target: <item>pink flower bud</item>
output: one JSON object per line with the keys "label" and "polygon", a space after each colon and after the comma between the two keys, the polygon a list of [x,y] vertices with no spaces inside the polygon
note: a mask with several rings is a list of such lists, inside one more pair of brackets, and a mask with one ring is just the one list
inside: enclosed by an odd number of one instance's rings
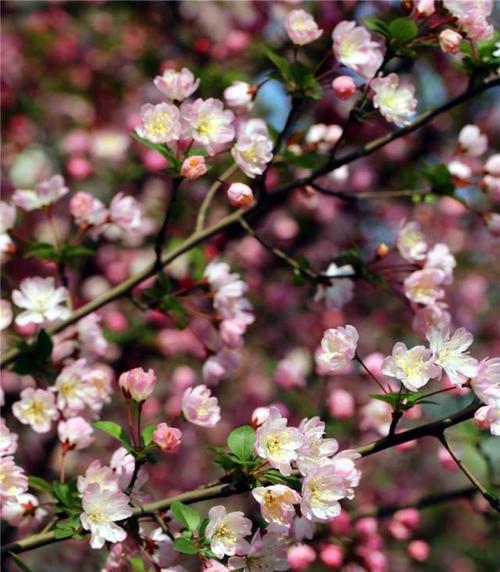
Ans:
{"label": "pink flower bud", "polygon": [[253,411],[251,419],[252,419],[252,427],[256,428],[263,424],[269,417],[270,411],[269,407],[258,407]]}
{"label": "pink flower bud", "polygon": [[152,369],[151,369],[146,372],[141,368],[135,368],[121,374],[119,378],[119,384],[125,396],[139,402],[145,401],[153,392],[157,380],[156,375]]}
{"label": "pink flower bud", "polygon": [[231,205],[237,208],[243,208],[251,206],[253,204],[254,198],[252,190],[248,185],[241,183],[232,183],[227,192],[227,196],[229,201]]}
{"label": "pink flower bud", "polygon": [[315,561],[316,557],[316,553],[312,547],[304,544],[301,544],[290,547],[287,554],[290,567],[294,570],[302,570],[308,567],[311,563]]}
{"label": "pink flower bud", "polygon": [[331,544],[326,546],[321,550],[320,555],[321,559],[325,565],[331,568],[340,568],[343,562],[343,554],[342,549],[337,545]]}
{"label": "pink flower bud", "polygon": [[328,408],[331,416],[340,419],[345,419],[353,416],[355,406],[354,399],[348,391],[341,389],[333,389],[328,396]]}
{"label": "pink flower bud", "polygon": [[353,79],[349,76],[339,76],[333,80],[332,85],[332,89],[335,96],[342,100],[346,100],[351,98],[355,94],[356,90],[356,85]]}
{"label": "pink flower bud", "polygon": [[413,540],[408,546],[407,550],[410,557],[419,562],[423,562],[427,560],[430,554],[430,548],[429,544],[423,541],[419,540]]}
{"label": "pink flower bud", "polygon": [[163,422],[159,424],[153,434],[153,441],[162,451],[167,453],[175,451],[181,445],[182,434],[181,430],[168,426],[168,424]]}
{"label": "pink flower bud", "polygon": [[77,156],[72,156],[68,161],[66,165],[66,169],[71,176],[76,179],[84,179],[89,176],[92,171],[92,166],[86,158]]}
{"label": "pink flower bud", "polygon": [[406,509],[402,509],[398,511],[394,514],[394,519],[397,521],[410,528],[415,529],[418,527],[420,520],[420,514],[418,510],[413,508],[408,508]]}
{"label": "pink flower bud", "polygon": [[439,43],[441,50],[445,53],[457,54],[460,48],[460,44],[463,39],[461,35],[457,32],[450,29],[446,29],[439,33]]}
{"label": "pink flower bud", "polygon": [[204,156],[199,155],[194,155],[185,159],[182,165],[181,171],[181,175],[186,178],[192,180],[196,179],[204,175],[207,171],[207,169]]}

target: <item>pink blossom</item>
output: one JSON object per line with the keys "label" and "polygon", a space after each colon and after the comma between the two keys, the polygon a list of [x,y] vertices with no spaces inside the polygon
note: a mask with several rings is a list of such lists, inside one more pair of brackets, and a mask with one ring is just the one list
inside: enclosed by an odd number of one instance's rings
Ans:
{"label": "pink blossom", "polygon": [[329,393],[327,402],[329,413],[332,417],[339,419],[347,419],[352,417],[354,413],[355,407],[354,399],[351,393],[343,389],[338,388],[333,390]]}
{"label": "pink blossom", "polygon": [[322,548],[320,554],[320,558],[325,565],[330,568],[335,569],[339,569],[342,565],[344,558],[343,550],[340,546],[333,544],[328,544]]}
{"label": "pink blossom", "polygon": [[23,390],[20,395],[21,399],[13,404],[12,409],[13,414],[21,423],[30,425],[33,430],[38,433],[46,433],[51,429],[52,421],[56,419],[59,415],[55,405],[55,400],[54,395],[51,391],[40,389],[35,389],[30,387]]}
{"label": "pink blossom", "polygon": [[325,368],[330,373],[341,370],[347,366],[355,356],[359,336],[355,328],[348,324],[347,326],[334,329],[328,329],[324,334],[321,343],[321,351],[316,357],[319,364]]}
{"label": "pink blossom", "polygon": [[232,156],[240,168],[248,177],[253,178],[264,173],[266,167],[273,157],[273,144],[268,132],[266,124],[260,120],[250,120],[244,124],[238,135],[237,141],[231,151]]}
{"label": "pink blossom", "polygon": [[180,72],[170,69],[165,70],[161,76],[156,76],[154,80],[154,84],[166,97],[169,101],[178,101],[180,102],[192,95],[198,88],[200,82],[199,78],[195,80],[194,76],[190,70],[186,68],[182,68]]}
{"label": "pink blossom", "polygon": [[158,424],[153,434],[153,442],[164,452],[170,453],[178,449],[181,443],[182,435],[182,431],[176,428],[169,427],[167,423],[162,422]]}
{"label": "pink blossom", "polygon": [[444,291],[441,287],[444,281],[445,277],[444,273],[438,269],[431,268],[416,271],[409,275],[404,281],[404,291],[407,298],[417,304],[429,305],[433,304],[438,300],[444,297]]}
{"label": "pink blossom", "polygon": [[141,368],[135,368],[121,374],[119,378],[119,384],[126,398],[131,398],[139,403],[145,401],[152,393],[156,385],[157,379],[155,372],[150,368],[147,372]]}
{"label": "pink blossom", "polygon": [[425,259],[428,246],[419,224],[415,222],[408,222],[399,231],[396,241],[396,245],[401,255],[407,260],[411,262],[418,261]]}
{"label": "pink blossom", "polygon": [[462,36],[457,32],[451,29],[446,29],[441,31],[438,37],[441,50],[445,53],[456,54],[460,51],[460,45],[463,40]]}
{"label": "pink blossom", "polygon": [[41,523],[44,517],[48,514],[46,510],[40,507],[38,499],[33,494],[25,493],[6,501],[1,508],[1,517],[11,526],[23,529],[32,528]]}
{"label": "pink blossom", "polygon": [[285,26],[288,36],[294,44],[301,46],[308,44],[316,40],[323,34],[323,30],[319,29],[312,15],[301,9],[300,9],[290,11],[285,20]]}
{"label": "pink blossom", "polygon": [[263,486],[253,489],[252,494],[259,504],[261,508],[262,516],[266,522],[280,525],[288,527],[291,523],[295,515],[295,510],[294,505],[300,503],[300,496],[297,492],[285,485],[273,485],[264,487]]}
{"label": "pink blossom", "polygon": [[412,116],[416,113],[417,105],[417,100],[414,95],[415,89],[413,85],[402,85],[399,77],[396,73],[392,73],[387,76],[371,80],[370,87],[374,91],[373,104],[376,109],[379,109],[384,118],[389,122],[395,123],[397,126],[401,127],[410,123]]}
{"label": "pink blossom", "polygon": [[460,27],[469,39],[478,40],[488,40],[493,34],[494,30],[493,26],[487,21],[487,17],[490,16],[493,10],[493,4],[492,0],[482,0],[480,3],[475,0],[444,0],[443,5],[457,20]]}
{"label": "pink blossom", "polygon": [[291,568],[298,571],[303,570],[309,567],[311,563],[316,560],[316,554],[314,550],[311,546],[303,544],[297,544],[299,545],[291,546],[288,550],[288,562]]}
{"label": "pink blossom", "polygon": [[153,143],[163,143],[172,146],[172,144],[178,141],[181,135],[181,121],[179,109],[174,105],[163,103],[156,105],[147,103],[143,105],[140,112],[141,114],[142,125],[136,128],[136,131],[139,136]]}
{"label": "pink blossom", "polygon": [[183,137],[188,138],[193,138],[195,142],[207,150],[210,155],[214,155],[224,146],[233,140],[235,135],[235,131],[233,125],[234,115],[231,111],[223,109],[223,103],[219,100],[211,98],[206,100],[201,99],[197,99],[193,102],[184,102],[181,107],[181,115],[185,122],[183,133]]}
{"label": "pink blossom", "polygon": [[461,130],[459,134],[458,141],[461,150],[468,155],[472,157],[478,157],[484,154],[488,147],[488,140],[487,136],[481,133],[479,127],[472,125],[466,125]]}
{"label": "pink blossom", "polygon": [[451,284],[453,280],[453,272],[456,265],[455,257],[451,253],[448,246],[442,243],[437,243],[429,250],[425,264],[425,268],[434,268],[442,271],[444,276],[443,281],[444,284]]}
{"label": "pink blossom", "polygon": [[430,379],[440,376],[440,368],[433,363],[433,354],[431,350],[419,345],[408,350],[405,344],[401,342],[397,342],[393,348],[392,355],[385,358],[382,368],[382,373],[389,376],[397,378],[405,387],[411,391],[417,391],[422,387],[427,384]]}
{"label": "pink blossom", "polygon": [[471,385],[473,390],[480,399],[486,404],[491,404],[496,402],[500,403],[500,358],[486,358],[479,363],[477,373],[471,380]]}
{"label": "pink blossom", "polygon": [[8,328],[12,322],[13,318],[13,312],[11,304],[6,300],[0,299],[0,332]]}
{"label": "pink blossom", "polygon": [[17,449],[18,438],[17,434],[10,431],[6,424],[4,419],[0,417],[0,456],[14,455]]}
{"label": "pink blossom", "polygon": [[496,213],[487,213],[482,217],[490,234],[495,237],[500,237],[500,214]]}
{"label": "pink blossom", "polygon": [[418,562],[425,562],[429,558],[430,552],[430,547],[428,543],[421,540],[413,540],[408,546],[408,553],[410,557]]}
{"label": "pink blossom", "polygon": [[373,41],[367,29],[361,26],[356,26],[356,22],[352,21],[341,21],[335,28],[332,34],[334,55],[340,63],[348,67],[361,74],[364,78],[369,79],[373,78],[383,61],[383,55],[379,42]]}
{"label": "pink blossom", "polygon": [[417,14],[421,17],[425,17],[430,16],[435,13],[435,0],[417,0],[416,5],[416,10]]}
{"label": "pink blossom", "polygon": [[332,82],[332,89],[335,96],[342,100],[348,100],[355,94],[356,90],[356,85],[352,77],[348,76],[337,76]]}
{"label": "pink blossom", "polygon": [[18,288],[12,292],[12,298],[15,305],[25,310],[16,316],[15,323],[20,326],[24,326],[31,323],[38,324],[42,324],[60,319],[64,320],[68,318],[70,314],[70,310],[66,305],[69,295],[68,290],[64,287],[56,287],[54,278],[31,277],[23,280]]}
{"label": "pink blossom", "polygon": [[247,185],[242,183],[232,183],[229,187],[227,191],[227,196],[229,201],[231,205],[237,208],[245,208],[249,207],[253,204],[254,200],[253,192],[251,188]]}
{"label": "pink blossom", "polygon": [[69,189],[65,185],[64,178],[60,175],[56,175],[42,182],[37,185],[34,190],[16,190],[12,197],[13,202],[19,207],[26,211],[30,211],[40,209],[46,207],[55,202],[68,193]]}
{"label": "pink blossom", "polygon": [[227,105],[237,111],[250,111],[252,107],[254,97],[256,93],[256,88],[245,82],[240,81],[236,81],[224,90],[224,98]]}
{"label": "pink blossom", "polygon": [[200,155],[192,155],[184,160],[181,169],[181,175],[186,178],[190,180],[194,180],[202,176],[207,172],[207,168],[204,156]]}
{"label": "pink blossom", "polygon": [[493,436],[500,436],[500,406],[498,402],[481,407],[476,412],[474,416],[474,421],[477,426],[482,429],[490,429],[490,431]]}
{"label": "pink blossom", "polygon": [[0,457],[0,500],[4,501],[13,500],[20,495],[26,492],[28,488],[28,480],[22,468],[16,465],[12,456]]}
{"label": "pink blossom", "polygon": [[94,226],[102,224],[107,220],[108,212],[103,203],[98,199],[86,192],[78,192],[70,199],[70,211],[77,224]]}
{"label": "pink blossom", "polygon": [[447,310],[447,305],[441,302],[437,302],[423,307],[418,307],[415,309],[415,313],[412,324],[413,331],[423,334],[431,328],[434,327],[438,329],[447,329],[451,322],[451,316]]}
{"label": "pink blossom", "polygon": [[94,431],[91,425],[82,417],[73,417],[69,419],[59,421],[58,426],[58,434],[60,442],[69,450],[79,450],[88,447],[94,440]]}
{"label": "pink blossom", "polygon": [[193,388],[187,388],[183,394],[182,403],[182,411],[186,419],[193,424],[205,427],[214,427],[220,420],[220,410],[217,398],[213,397],[209,389],[204,385],[200,385]]}
{"label": "pink blossom", "polygon": [[139,229],[143,223],[142,210],[140,205],[134,197],[130,196],[125,196],[123,192],[118,192],[113,198],[110,204],[110,220],[114,223],[122,230],[126,232],[134,231]]}

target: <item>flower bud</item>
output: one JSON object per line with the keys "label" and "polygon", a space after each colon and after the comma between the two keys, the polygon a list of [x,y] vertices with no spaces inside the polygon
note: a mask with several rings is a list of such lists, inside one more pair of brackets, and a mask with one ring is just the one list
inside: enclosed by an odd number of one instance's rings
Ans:
{"label": "flower bud", "polygon": [[461,42],[463,39],[461,35],[457,32],[453,30],[449,29],[445,29],[440,33],[438,38],[440,47],[444,53],[457,54],[459,51]]}
{"label": "flower bud", "polygon": [[170,453],[174,451],[181,445],[182,434],[181,430],[168,426],[168,424],[163,422],[157,425],[157,427],[153,434],[153,442],[164,452]]}
{"label": "flower bud", "polygon": [[252,425],[255,429],[264,423],[268,419],[270,412],[269,407],[257,407],[253,412],[251,417],[252,421]]}
{"label": "flower bud", "polygon": [[254,198],[252,190],[248,185],[241,183],[234,183],[230,185],[227,191],[227,196],[229,201],[231,205],[237,208],[243,208],[251,206],[253,204]]}
{"label": "flower bud", "polygon": [[224,90],[224,98],[227,105],[236,110],[250,110],[252,105],[253,99],[256,93],[255,87],[245,82],[239,81],[235,81],[233,84]]}
{"label": "flower bud", "polygon": [[302,570],[309,567],[310,564],[316,560],[316,554],[314,550],[311,546],[303,544],[298,544],[289,548],[287,556],[288,558],[288,562],[292,570]]}
{"label": "flower bud", "polygon": [[149,369],[147,373],[141,368],[135,368],[121,374],[119,378],[119,384],[124,394],[127,399],[131,398],[139,403],[145,401],[153,392],[157,380],[156,375],[152,369]]}
{"label": "flower bud", "polygon": [[351,98],[355,94],[356,90],[356,85],[353,79],[349,76],[339,76],[332,81],[332,89],[335,96],[342,100],[346,100]]}
{"label": "flower bud", "polygon": [[58,425],[58,433],[59,439],[65,448],[66,450],[81,449],[88,447],[92,443],[94,439],[92,426],[82,417],[78,416],[65,420],[61,420]]}
{"label": "flower bud", "polygon": [[410,557],[418,562],[423,562],[427,560],[429,556],[430,552],[430,548],[429,544],[421,540],[413,540],[408,546],[407,550]]}
{"label": "flower bud", "polygon": [[186,178],[192,180],[196,179],[204,175],[207,171],[205,160],[204,156],[194,155],[193,156],[186,158],[183,163],[181,169],[181,175]]}

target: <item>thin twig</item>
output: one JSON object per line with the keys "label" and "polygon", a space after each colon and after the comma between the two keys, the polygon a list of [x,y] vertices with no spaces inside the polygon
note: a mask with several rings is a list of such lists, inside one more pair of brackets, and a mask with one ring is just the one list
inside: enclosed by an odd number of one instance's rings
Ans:
{"label": "thin twig", "polygon": [[214,182],[208,190],[203,200],[198,213],[195,228],[195,232],[201,231],[204,227],[210,205],[217,191],[223,183],[225,181],[230,177],[231,177],[238,167],[235,163],[223,173],[219,179]]}
{"label": "thin twig", "polygon": [[155,241],[154,251],[155,249],[155,269],[159,270],[163,267],[161,259],[169,223],[173,212],[176,199],[179,188],[182,182],[182,177],[175,177],[172,182],[172,189],[169,197],[164,216],[163,221]]}

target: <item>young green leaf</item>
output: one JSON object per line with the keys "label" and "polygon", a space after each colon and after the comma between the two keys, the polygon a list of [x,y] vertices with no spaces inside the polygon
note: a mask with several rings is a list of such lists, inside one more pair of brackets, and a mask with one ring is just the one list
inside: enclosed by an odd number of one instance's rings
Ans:
{"label": "young green leaf", "polygon": [[248,461],[252,459],[254,455],[255,431],[252,427],[246,425],[233,430],[229,435],[227,440],[228,448],[236,457],[242,461]]}
{"label": "young green leaf", "polygon": [[188,506],[178,501],[174,501],[171,506],[171,510],[174,517],[192,532],[194,532],[200,525],[201,521],[201,517],[195,510]]}
{"label": "young green leaf", "polygon": [[173,546],[174,550],[186,554],[197,554],[198,550],[191,540],[186,539],[181,537],[182,538],[176,538],[173,542]]}
{"label": "young green leaf", "polygon": [[52,495],[53,493],[53,489],[51,484],[43,478],[35,476],[28,476],[28,483],[30,488],[41,492],[45,492]]}
{"label": "young green leaf", "polygon": [[150,425],[143,430],[141,435],[144,446],[148,446],[152,441],[153,437],[153,434],[156,429],[156,425]]}
{"label": "young green leaf", "polygon": [[389,29],[392,37],[400,43],[404,43],[408,42],[416,37],[418,33],[418,27],[414,21],[408,17],[395,19],[389,25]]}
{"label": "young green leaf", "polygon": [[134,448],[127,434],[126,434],[121,426],[114,422],[108,421],[97,421],[92,424],[95,428],[100,430],[108,434],[114,438],[122,443],[125,448],[129,451],[134,451]]}

